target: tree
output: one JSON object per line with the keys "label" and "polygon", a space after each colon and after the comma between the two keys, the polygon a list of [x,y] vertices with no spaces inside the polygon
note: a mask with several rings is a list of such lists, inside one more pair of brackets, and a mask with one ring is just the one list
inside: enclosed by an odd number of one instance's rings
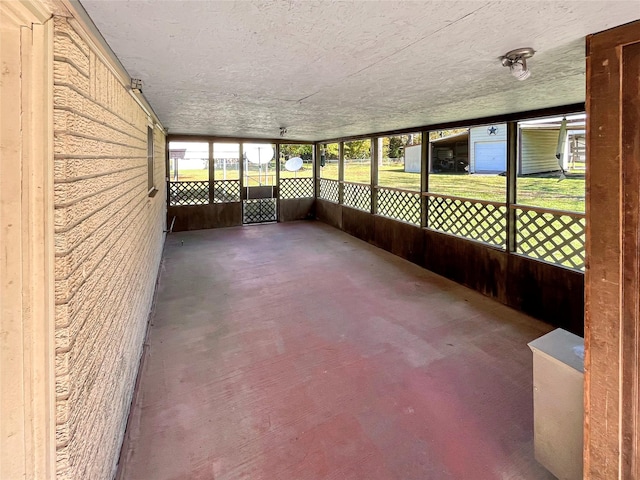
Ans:
{"label": "tree", "polygon": [[312,152],[313,146],[309,144],[280,144],[280,153],[281,159],[286,160],[293,157],[299,157],[306,161],[310,161],[312,158]]}
{"label": "tree", "polygon": [[367,138],[366,140],[357,140],[346,142],[344,144],[344,155],[346,159],[363,159],[370,158],[370,142]]}
{"label": "tree", "polygon": [[339,144],[337,143],[333,143],[329,144],[324,144],[324,152],[327,160],[337,160],[339,157]]}
{"label": "tree", "polygon": [[388,152],[388,158],[393,158],[395,159],[403,157],[403,150],[405,143],[403,137],[399,136],[389,137]]}

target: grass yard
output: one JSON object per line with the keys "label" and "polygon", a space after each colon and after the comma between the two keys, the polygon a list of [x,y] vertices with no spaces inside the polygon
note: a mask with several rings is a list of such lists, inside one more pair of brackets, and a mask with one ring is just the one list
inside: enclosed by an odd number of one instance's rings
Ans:
{"label": "grass yard", "polygon": [[[558,181],[557,174],[551,174],[547,177],[518,177],[517,182],[517,200],[520,204],[567,211],[584,212],[585,198],[585,184],[584,175],[570,175],[564,180]],[[506,177],[498,175],[439,173],[430,173],[429,178],[429,192],[473,199],[501,202],[506,200]],[[379,167],[378,178],[379,186],[411,190],[420,190],[420,174],[404,172],[402,166],[386,165]],[[360,166],[352,165],[345,168],[345,180],[363,183],[369,183],[370,171],[368,165]],[[337,164],[331,164],[322,168],[322,178],[337,179]]]}
{"label": "grass yard", "polygon": [[[547,177],[518,177],[517,182],[517,200],[519,204],[569,211],[584,212],[585,198],[585,184],[584,175],[570,175],[565,180],[559,181],[555,173]],[[504,202],[506,195],[506,177],[497,175],[438,173],[431,173],[429,177],[429,191],[433,193],[490,201]],[[379,186],[411,190],[420,190],[420,175],[416,173],[405,173],[400,165],[384,165],[379,168]],[[369,183],[370,173],[369,165],[346,165],[344,180],[361,183]],[[208,169],[180,170],[180,181],[208,181]],[[280,178],[311,177],[313,173],[310,165],[306,165],[298,172],[280,171]],[[322,178],[338,179],[338,165],[333,163],[321,168]],[[263,172],[260,178],[263,185],[272,185],[275,181],[275,172],[269,172],[268,176]],[[259,185],[259,172],[250,171],[250,186]],[[238,171],[229,169],[227,173],[227,179],[239,179]]]}
{"label": "grass yard", "polygon": [[[518,177],[517,182],[517,200],[519,204],[569,211],[584,212],[585,198],[585,184],[584,175],[569,175],[565,180],[559,181],[555,173],[545,177]],[[429,192],[489,201],[504,202],[506,194],[506,177],[497,175],[438,173],[431,173],[429,177]],[[386,165],[379,168],[379,186],[411,190],[420,190],[420,175],[416,173],[405,173],[400,165]],[[370,176],[369,165],[347,165],[345,172],[345,180],[360,183],[368,183]],[[208,169],[180,170],[180,181],[206,181],[208,177]],[[311,177],[313,172],[310,166],[306,165],[298,172],[280,171],[280,178]],[[322,178],[338,179],[338,164],[329,164],[321,169]],[[270,171],[268,176],[263,172],[260,178],[263,185],[272,185],[275,181],[275,173]],[[259,185],[259,172],[249,171],[250,186]],[[239,179],[238,171],[229,169],[226,179]]]}
{"label": "grass yard", "polygon": [[[272,169],[267,173],[263,172],[261,173],[256,169],[250,169],[249,174],[249,186],[266,185],[271,185],[275,184],[275,173]],[[194,170],[179,170],[179,181],[207,181],[209,177],[208,169],[198,169]],[[280,178],[312,178],[313,172],[311,166],[305,165],[302,169],[296,172],[280,171]],[[227,169],[226,176],[226,180],[239,180],[239,173],[237,169]],[[221,171],[216,171],[216,180],[221,180],[225,179]],[[173,172],[170,172],[170,178],[173,178]]]}

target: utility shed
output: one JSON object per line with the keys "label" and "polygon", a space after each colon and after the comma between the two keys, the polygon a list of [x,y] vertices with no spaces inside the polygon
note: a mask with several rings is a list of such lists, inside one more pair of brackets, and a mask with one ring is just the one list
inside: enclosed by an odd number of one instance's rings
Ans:
{"label": "utility shed", "polygon": [[468,168],[469,162],[469,132],[466,131],[431,140],[431,172],[452,171],[463,171]]}
{"label": "utility shed", "polygon": [[404,171],[410,173],[420,173],[421,169],[421,145],[413,145],[405,147],[404,152]]}
{"label": "utility shed", "polygon": [[469,149],[470,173],[500,173],[506,171],[506,124],[495,124],[483,126],[470,128],[469,137],[470,147]]}

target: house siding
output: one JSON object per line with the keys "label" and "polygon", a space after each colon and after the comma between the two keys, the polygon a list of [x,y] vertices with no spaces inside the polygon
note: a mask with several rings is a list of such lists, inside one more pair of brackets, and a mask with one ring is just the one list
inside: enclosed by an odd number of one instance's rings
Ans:
{"label": "house siding", "polygon": [[559,169],[558,161],[555,156],[558,140],[559,130],[535,129],[521,129],[520,134],[521,162],[519,174],[523,175],[535,173],[554,171]]}
{"label": "house siding", "polygon": [[54,191],[56,390],[56,466],[58,479],[100,479],[114,476],[133,391],[162,250],[165,209],[164,165],[165,139],[161,129],[154,128],[154,181],[160,191],[153,199],[147,195],[147,127],[151,120],[101,58],[64,17],[54,17]]}

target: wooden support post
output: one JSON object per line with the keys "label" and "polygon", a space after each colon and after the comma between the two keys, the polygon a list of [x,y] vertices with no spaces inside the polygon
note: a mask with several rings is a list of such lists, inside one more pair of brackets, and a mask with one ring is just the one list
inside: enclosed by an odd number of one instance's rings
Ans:
{"label": "wooden support post", "polygon": [[275,178],[275,185],[272,186],[272,197],[276,199],[276,221],[279,221],[280,216],[279,213],[280,202],[279,198],[280,182],[280,143],[275,143],[275,171],[276,169]]}
{"label": "wooden support post", "polygon": [[338,183],[339,181],[338,190],[338,202],[341,206],[343,204],[344,196],[344,142],[340,141],[339,144],[339,154],[338,177]]}
{"label": "wooden support post", "polygon": [[313,194],[315,199],[319,198],[319,190],[320,168],[321,148],[321,144],[317,143],[313,143],[312,154],[313,178],[313,184],[314,192]]}
{"label": "wooden support post", "polygon": [[[170,143],[167,135],[165,138],[165,170],[166,176],[165,180],[166,186],[166,198],[165,198],[167,210],[171,204],[171,191],[170,184],[171,180],[170,175],[170,149],[169,147]],[[167,230],[167,226],[165,224],[162,230]],[[166,218],[165,221],[166,224]]]}
{"label": "wooden support post", "polygon": [[215,170],[213,150],[213,142],[209,140],[208,145],[208,166],[209,188],[209,204],[215,204],[215,182],[214,184],[215,176]]}
{"label": "wooden support post", "polygon": [[378,189],[377,191],[378,177],[378,159],[381,152],[378,147],[378,137],[372,137],[370,141],[371,141],[370,155],[371,159],[370,177],[371,193],[371,201],[370,210],[371,214],[377,214],[377,197]]}
{"label": "wooden support post", "polygon": [[587,167],[586,174],[587,204],[585,299],[586,306],[585,329],[585,408],[584,479],[640,479],[640,390],[639,386],[640,362],[640,102],[640,20],[629,24],[587,37]]}
{"label": "wooden support post", "polygon": [[421,134],[422,139],[421,150],[421,166],[420,170],[421,180],[421,186],[420,190],[421,194],[421,227],[424,228],[428,226],[428,210],[429,206],[428,197],[422,194],[429,191],[429,173],[431,161],[431,145],[429,139],[429,131],[422,131]]}
{"label": "wooden support post", "polygon": [[518,142],[518,126],[516,121],[507,122],[506,156],[507,154],[506,163],[507,167],[506,176],[506,231],[506,250],[509,252],[515,252],[517,248],[516,239],[516,227],[517,221],[515,208],[511,208],[516,204],[517,171],[518,151],[517,140]]}
{"label": "wooden support post", "polygon": [[247,194],[245,186],[244,171],[245,164],[244,157],[244,142],[239,142],[239,168],[240,186],[240,190],[241,194],[240,195],[241,201],[247,199]]}

